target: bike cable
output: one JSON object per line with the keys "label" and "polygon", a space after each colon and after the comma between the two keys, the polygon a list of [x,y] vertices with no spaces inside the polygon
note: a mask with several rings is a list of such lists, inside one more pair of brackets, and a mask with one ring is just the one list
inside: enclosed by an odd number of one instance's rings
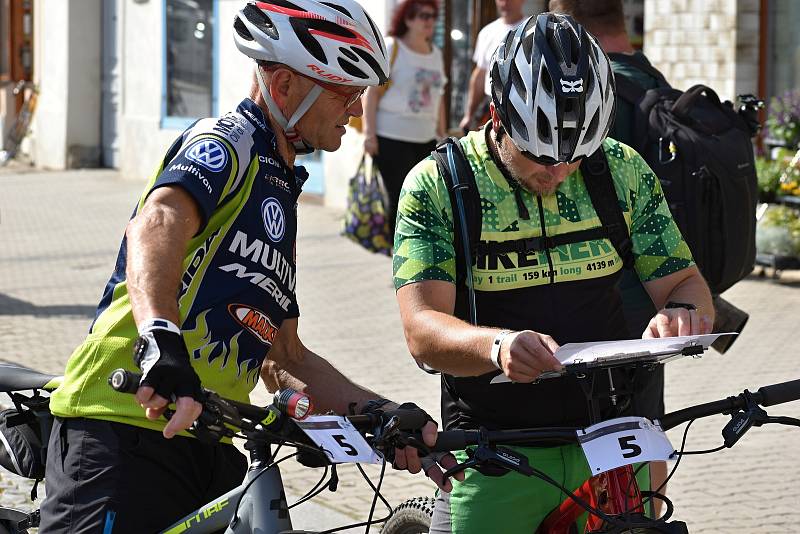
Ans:
{"label": "bike cable", "polygon": [[[232,525],[238,522],[238,511],[243,499],[251,485],[262,475],[269,470],[277,466],[281,463],[289,459],[298,455],[300,451],[297,451],[273,462],[265,467],[260,471],[246,484],[237,501],[230,524]],[[293,442],[288,440],[278,444],[276,451],[279,450],[282,445],[286,445],[300,449],[306,449],[316,454],[320,454],[325,455],[320,450],[302,443]]]}
{"label": "bike cable", "polygon": [[660,494],[674,474],[680,464],[682,457],[684,454],[689,429],[696,419],[691,419],[686,426],[683,435],[681,443],[680,451],[674,451],[673,455],[677,456],[676,462],[669,474],[659,487],[653,491],[651,495],[644,499],[641,504],[643,508],[647,504],[652,501],[654,495]]}
{"label": "bike cable", "polygon": [[[385,522],[392,516],[392,507],[380,492],[380,488],[384,479],[386,466],[386,461],[384,460],[381,465],[381,471],[379,477],[378,486],[374,485],[360,464],[356,464],[356,466],[374,493],[369,515],[367,521],[346,525],[323,531],[318,534],[330,534],[347,529],[356,528],[366,526],[365,534],[369,534],[369,529],[371,525]],[[373,520],[374,511],[376,507],[378,496],[390,512],[386,517],[377,520]]]}

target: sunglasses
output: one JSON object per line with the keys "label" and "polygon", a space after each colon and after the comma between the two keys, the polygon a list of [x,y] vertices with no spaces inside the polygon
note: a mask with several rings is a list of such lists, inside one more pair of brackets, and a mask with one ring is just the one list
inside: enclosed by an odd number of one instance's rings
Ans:
{"label": "sunglasses", "polygon": [[321,81],[297,72],[301,76],[308,79],[325,90],[335,94],[343,99],[345,103],[345,109],[348,109],[356,103],[360,99],[367,89],[367,87],[363,87],[354,92],[351,86],[347,86]]}
{"label": "sunglasses", "polygon": [[[367,89],[367,87],[362,87],[354,92],[352,86],[348,86],[321,81],[289,68],[293,73],[298,75],[311,81],[323,89],[332,93],[344,99],[345,109],[348,109],[354,105],[363,95]],[[280,68],[287,68],[284,66],[276,66],[275,69]]]}
{"label": "sunglasses", "polygon": [[436,13],[431,12],[420,12],[416,14],[415,18],[425,21],[435,20],[437,17]]}

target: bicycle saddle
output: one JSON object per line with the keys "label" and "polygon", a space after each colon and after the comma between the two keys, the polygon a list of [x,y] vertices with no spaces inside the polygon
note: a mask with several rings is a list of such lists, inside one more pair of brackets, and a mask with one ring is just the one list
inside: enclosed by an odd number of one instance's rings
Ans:
{"label": "bicycle saddle", "polygon": [[0,363],[0,392],[9,392],[21,390],[36,389],[54,390],[60,382],[60,376],[41,373],[32,369],[9,363]]}

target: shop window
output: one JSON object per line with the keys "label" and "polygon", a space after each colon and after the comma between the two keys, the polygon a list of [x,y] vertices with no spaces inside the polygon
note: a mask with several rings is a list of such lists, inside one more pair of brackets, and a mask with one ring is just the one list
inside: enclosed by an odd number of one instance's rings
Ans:
{"label": "shop window", "polygon": [[167,127],[174,126],[178,127],[194,119],[215,115],[215,91],[214,74],[216,70],[214,49],[216,16],[215,12],[216,2],[212,0],[165,0],[165,63],[164,112]]}
{"label": "shop window", "polygon": [[0,0],[0,82],[9,81],[11,77],[10,68],[10,43],[11,45],[9,20],[10,10],[10,0]]}
{"label": "shop window", "polygon": [[767,96],[780,96],[788,91],[800,87],[800,34],[796,31],[800,22],[800,4],[794,0],[774,0],[768,3],[768,18],[769,30],[767,34],[768,45],[767,76],[766,84]]}
{"label": "shop window", "polygon": [[32,80],[33,56],[32,50],[33,38],[32,0],[0,0],[0,81],[9,81]]}

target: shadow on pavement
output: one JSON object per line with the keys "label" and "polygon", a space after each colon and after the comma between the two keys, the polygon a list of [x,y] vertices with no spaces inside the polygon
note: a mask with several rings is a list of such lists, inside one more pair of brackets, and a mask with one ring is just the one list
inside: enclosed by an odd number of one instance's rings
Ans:
{"label": "shadow on pavement", "polygon": [[0,315],[31,315],[41,317],[64,316],[76,316],[93,318],[96,311],[96,306],[84,305],[56,305],[40,306],[0,293]]}

